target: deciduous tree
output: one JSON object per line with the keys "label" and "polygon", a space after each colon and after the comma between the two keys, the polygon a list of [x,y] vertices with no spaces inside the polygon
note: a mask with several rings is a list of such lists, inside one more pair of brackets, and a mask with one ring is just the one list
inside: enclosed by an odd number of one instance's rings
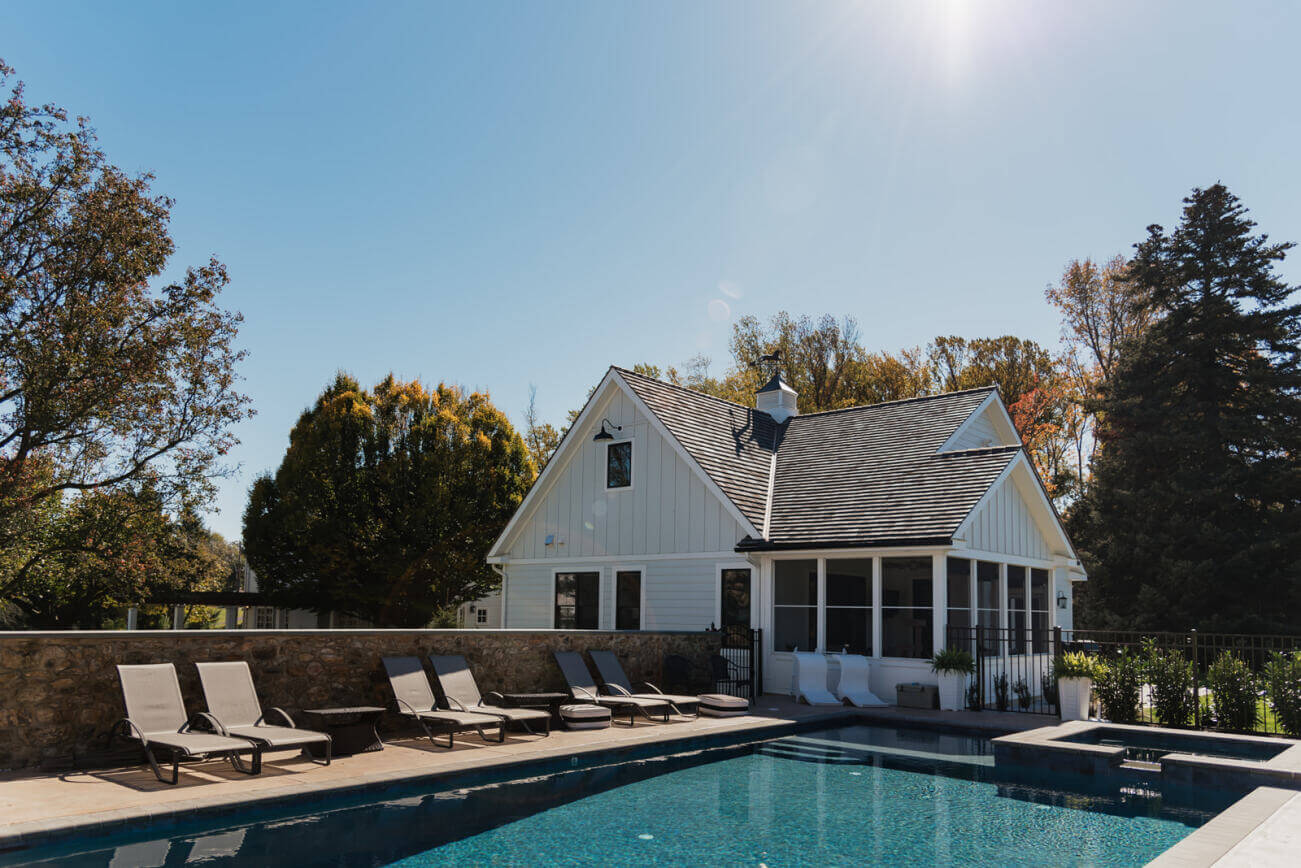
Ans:
{"label": "deciduous tree", "polygon": [[369,392],[341,373],[294,425],[286,455],[275,475],[264,475],[255,481],[244,517],[244,549],[264,591],[281,606],[349,614],[383,626],[423,626],[462,603],[479,598],[500,586],[496,573],[484,562],[488,551],[530,486],[536,473],[524,441],[485,395],[441,384],[433,389],[387,377]]}

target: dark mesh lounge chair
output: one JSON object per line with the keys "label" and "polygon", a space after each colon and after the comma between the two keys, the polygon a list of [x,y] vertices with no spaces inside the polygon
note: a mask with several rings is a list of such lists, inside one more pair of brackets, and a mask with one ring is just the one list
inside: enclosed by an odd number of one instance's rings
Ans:
{"label": "dark mesh lounge chair", "polygon": [[[455,710],[466,712],[479,712],[501,715],[511,722],[520,723],[530,734],[536,734],[529,722],[544,724],[544,736],[550,736],[551,712],[524,708],[509,708],[486,705],[464,657],[459,655],[448,655],[442,656],[430,655],[430,660],[443,695]],[[490,693],[489,696],[501,697],[500,693]]]}
{"label": "dark mesh lounge chair", "polygon": [[602,695],[581,656],[578,652],[556,651],[554,656],[566,680],[571,695],[576,701],[608,706],[614,716],[623,711],[628,713],[630,726],[635,724],[635,715],[639,711],[651,720],[653,714],[667,722],[672,709],[667,701],[626,696]]}
{"label": "dark mesh lounge chair", "polygon": [[[181,757],[199,759],[224,755],[239,772],[256,776],[261,770],[261,746],[251,740],[218,734],[221,728],[209,714],[187,715],[174,666],[170,663],[117,666],[127,716],[114,727],[114,735],[141,742],[148,762],[159,781],[175,785],[178,780],[178,767]],[[171,751],[171,780],[163,776],[154,753],[159,746]],[[238,754],[252,753],[251,762],[247,767]],[[196,723],[213,732],[197,731],[192,728]]]}
{"label": "dark mesh lounge chair", "polygon": [[210,715],[214,718],[221,734],[250,739],[261,744],[264,751],[301,747],[305,756],[310,756],[306,746],[313,744],[325,744],[324,761],[312,760],[324,765],[330,765],[332,752],[332,739],[328,734],[297,728],[290,716],[282,709],[275,707],[268,710],[286,725],[269,724],[260,704],[248,665],[242,661],[228,662],[202,662],[196,664]]}
{"label": "dark mesh lounge chair", "polygon": [[506,729],[506,716],[498,713],[467,712],[439,709],[429,682],[418,657],[384,657],[383,663],[392,687],[399,713],[412,718],[419,724],[432,744],[439,746],[427,724],[432,723],[447,728],[448,750],[454,746],[454,734],[458,731],[476,730],[483,741],[488,741],[484,727],[498,727],[498,743],[504,742]]}
{"label": "dark mesh lounge chair", "polygon": [[644,682],[645,692],[634,692],[633,687],[617,656],[609,651],[591,650],[588,654],[596,667],[604,689],[610,695],[652,700],[669,703],[675,713],[683,716],[696,717],[696,712],[687,713],[682,711],[679,706],[687,705],[699,707],[699,696],[689,695],[666,694],[653,684]]}

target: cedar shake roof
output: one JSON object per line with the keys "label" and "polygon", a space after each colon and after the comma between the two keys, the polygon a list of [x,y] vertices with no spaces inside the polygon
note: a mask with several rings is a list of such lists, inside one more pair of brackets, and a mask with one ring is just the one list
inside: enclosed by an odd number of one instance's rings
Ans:
{"label": "cedar shake roof", "polygon": [[[791,549],[947,542],[974,506],[1022,448],[1014,446],[936,454],[937,450],[995,389],[990,387],[794,417],[780,426],[765,413],[623,370],[616,371],[734,504],[762,532],[767,522],[767,539],[744,538],[737,550]],[[770,515],[768,509],[770,478],[772,486]],[[777,467],[772,475],[773,451]]]}

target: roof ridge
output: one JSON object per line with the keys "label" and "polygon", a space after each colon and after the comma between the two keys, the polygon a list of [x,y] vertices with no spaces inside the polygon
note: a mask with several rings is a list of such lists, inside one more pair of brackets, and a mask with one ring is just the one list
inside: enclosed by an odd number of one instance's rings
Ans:
{"label": "roof ridge", "polygon": [[690,393],[694,396],[721,403],[734,408],[759,413],[764,411],[700,391],[645,375],[616,365],[610,366],[622,375],[629,375],[679,391]]}
{"label": "roof ridge", "polygon": [[[792,419],[805,418],[843,412],[949,397],[970,393],[994,391],[998,389],[997,385],[984,386],[905,398],[815,412],[796,414]],[[622,374],[626,374],[673,389],[740,409],[768,414],[764,411],[687,387],[662,380],[616,365],[610,367]]]}
{"label": "roof ridge", "polygon": [[917,396],[910,398],[896,399],[870,404],[865,404],[814,412],[801,413],[791,418],[792,420],[802,418],[827,415],[857,410],[861,410],[950,397],[979,392],[987,392],[996,390],[997,386],[984,386],[967,389]]}

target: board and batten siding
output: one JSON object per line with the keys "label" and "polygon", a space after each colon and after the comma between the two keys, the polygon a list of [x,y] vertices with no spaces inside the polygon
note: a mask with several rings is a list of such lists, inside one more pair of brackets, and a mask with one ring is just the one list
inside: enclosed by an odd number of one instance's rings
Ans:
{"label": "board and batten siding", "polygon": [[1052,560],[1054,553],[1031,514],[1015,481],[1010,477],[1003,480],[973,515],[967,535],[967,543],[974,550],[1012,555],[1030,559]]}
{"label": "board and batten siding", "polygon": [[[700,476],[679,456],[673,444],[664,439],[621,389],[613,389],[589,417],[597,422],[587,430],[570,432],[576,439],[557,475],[548,479],[508,537],[502,553],[510,560],[544,558],[559,561],[582,557],[634,557],[646,555],[731,551],[746,534],[724,504],[707,489]],[[605,443],[592,440],[603,418],[623,428],[615,437],[633,442],[633,484],[631,490],[607,490],[605,486]]]}
{"label": "board and batten siding", "polygon": [[642,569],[643,595],[642,625],[645,630],[703,630],[716,620],[718,565],[717,557],[655,560],[645,563],[619,562],[615,564],[573,563],[542,563],[512,564],[506,567],[508,584],[506,623],[511,629],[546,629],[554,627],[554,575],[555,571],[598,572],[601,576],[600,624],[602,629],[614,629],[614,576],[616,569]]}

